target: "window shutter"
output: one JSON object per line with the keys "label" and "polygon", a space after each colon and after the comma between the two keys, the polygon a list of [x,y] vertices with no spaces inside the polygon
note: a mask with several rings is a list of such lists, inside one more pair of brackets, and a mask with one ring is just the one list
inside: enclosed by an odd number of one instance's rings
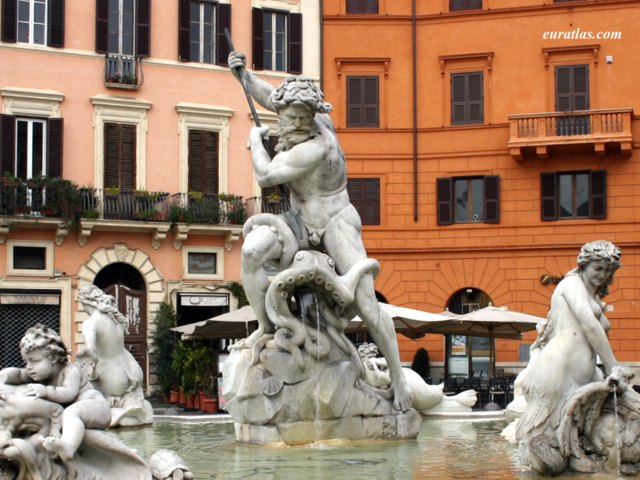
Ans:
{"label": "window shutter", "polygon": [[136,125],[121,125],[122,139],[121,171],[120,180],[120,187],[124,189],[133,190],[136,188]]}
{"label": "window shutter", "polygon": [[136,18],[137,22],[136,41],[136,52],[138,57],[145,58],[150,56],[150,0],[137,0],[137,13]]}
{"label": "window shutter", "polygon": [[360,126],[363,122],[361,109],[362,110],[361,100],[363,87],[361,79],[358,77],[347,77],[347,126],[349,127]]}
{"label": "window shutter", "polygon": [[227,62],[230,51],[228,43],[225,34],[225,29],[228,29],[231,34],[231,4],[223,4],[219,3],[217,6],[217,26],[216,30],[217,34],[216,43],[216,63],[219,65],[228,66]]}
{"label": "window shutter", "polygon": [[253,33],[252,48],[253,68],[259,70],[264,69],[263,54],[263,13],[262,9],[252,8],[252,25]]}
{"label": "window shutter", "polygon": [[218,194],[218,135],[216,132],[193,130],[189,130],[189,171],[188,175],[189,187],[189,191],[196,191],[208,194]]}
{"label": "window shutter", "polygon": [[604,219],[607,217],[606,192],[606,170],[595,170],[590,172],[590,218],[597,219]]}
{"label": "window shutter", "polygon": [[189,130],[189,149],[188,153],[189,157],[188,186],[189,191],[203,192],[203,188],[201,175],[202,167],[203,150],[202,141],[202,132],[194,130]]}
{"label": "window shutter", "polygon": [[189,43],[190,37],[190,8],[191,0],[179,0],[178,31],[178,57],[180,61],[186,62],[190,61],[190,47]]}
{"label": "window shutter", "polygon": [[108,0],[96,0],[96,52],[101,53],[107,53],[108,49]]}
{"label": "window shutter", "polygon": [[379,109],[379,81],[378,77],[368,77],[364,79],[364,95],[363,99],[364,117],[364,126],[369,127],[379,127],[379,117],[378,113]]}
{"label": "window shutter", "polygon": [[466,85],[465,76],[462,74],[451,74],[451,123],[456,124],[465,123],[465,101]]}
{"label": "window shutter", "polygon": [[47,139],[48,143],[47,148],[47,176],[52,177],[62,177],[63,159],[63,118],[51,118],[47,123],[48,132],[47,133]]}
{"label": "window shutter", "polygon": [[2,34],[1,40],[10,43],[16,43],[17,39],[17,0],[4,0],[2,3],[2,26],[1,30]]}
{"label": "window shutter", "polygon": [[135,178],[136,174],[136,125],[105,123],[104,128],[105,139],[104,152],[104,187],[117,187],[123,190],[134,190],[136,186]]}
{"label": "window shutter", "polygon": [[558,112],[565,112],[573,110],[573,106],[571,100],[571,66],[560,66],[555,68],[555,72],[556,110]]}
{"label": "window shutter", "polygon": [[467,87],[468,109],[468,116],[467,118],[469,123],[481,123],[483,120],[483,73],[473,73],[467,75]]}
{"label": "window shutter", "polygon": [[289,73],[296,74],[302,73],[302,14],[294,13],[290,13],[288,16],[288,52],[288,69]]}
{"label": "window shutter", "polygon": [[15,174],[15,117],[11,115],[0,114],[0,165],[2,169],[0,176],[9,171],[11,174]]}
{"label": "window shutter", "polygon": [[51,47],[60,48],[64,48],[65,20],[65,0],[48,0],[48,36],[47,45]]}
{"label": "window shutter", "polygon": [[453,192],[453,183],[452,178],[448,177],[436,179],[437,211],[437,225],[449,225],[453,223],[453,204],[452,200]]}
{"label": "window shutter", "polygon": [[500,218],[499,201],[499,176],[493,175],[484,176],[484,208],[485,216],[484,223],[499,223]]}
{"label": "window shutter", "polygon": [[557,177],[555,173],[551,172],[541,173],[541,219],[544,221],[557,220],[558,216],[557,199]]}
{"label": "window shutter", "polygon": [[362,0],[347,0],[346,5],[346,12],[349,13],[361,13],[361,6]]}
{"label": "window shutter", "polygon": [[354,178],[348,180],[347,188],[350,200],[358,212],[363,225],[380,225],[380,178]]}
{"label": "window shutter", "polygon": [[572,70],[573,76],[573,110],[585,110],[589,109],[589,82],[588,65],[575,65]]}

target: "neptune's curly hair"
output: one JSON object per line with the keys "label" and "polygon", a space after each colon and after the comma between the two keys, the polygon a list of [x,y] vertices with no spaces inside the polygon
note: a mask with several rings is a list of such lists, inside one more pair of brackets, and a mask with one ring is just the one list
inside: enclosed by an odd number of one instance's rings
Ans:
{"label": "neptune's curly hair", "polygon": [[275,109],[278,111],[293,103],[302,104],[308,107],[314,113],[330,113],[332,109],[332,105],[324,101],[324,95],[311,79],[303,76],[293,76],[285,79],[282,84],[275,89],[270,95],[270,100]]}

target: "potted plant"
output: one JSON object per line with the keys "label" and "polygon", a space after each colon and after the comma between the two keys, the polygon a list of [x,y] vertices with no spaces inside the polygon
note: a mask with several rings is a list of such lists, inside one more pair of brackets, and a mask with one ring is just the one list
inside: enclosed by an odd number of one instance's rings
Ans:
{"label": "potted plant", "polygon": [[[172,305],[167,303],[161,303],[154,321],[155,329],[151,335],[151,347],[155,360],[155,371],[159,387],[162,394],[166,396],[170,396],[171,388],[177,385],[177,379],[172,364],[173,360],[172,353],[178,341],[178,334],[170,330],[177,325],[177,315]],[[177,397],[178,389],[175,387],[176,398],[174,403],[177,403]]]}

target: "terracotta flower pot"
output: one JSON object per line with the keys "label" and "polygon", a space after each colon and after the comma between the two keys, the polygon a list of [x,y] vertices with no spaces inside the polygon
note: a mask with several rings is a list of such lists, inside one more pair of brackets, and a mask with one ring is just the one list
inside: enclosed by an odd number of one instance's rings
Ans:
{"label": "terracotta flower pot", "polygon": [[218,403],[217,399],[212,399],[206,398],[203,403],[202,408],[206,413],[216,413],[218,410]]}
{"label": "terracotta flower pot", "polygon": [[192,411],[195,407],[195,395],[187,395],[185,401],[185,405],[186,409],[191,409]]}
{"label": "terracotta flower pot", "polygon": [[173,404],[177,404],[179,400],[179,391],[175,390],[170,390],[169,397],[169,403]]}

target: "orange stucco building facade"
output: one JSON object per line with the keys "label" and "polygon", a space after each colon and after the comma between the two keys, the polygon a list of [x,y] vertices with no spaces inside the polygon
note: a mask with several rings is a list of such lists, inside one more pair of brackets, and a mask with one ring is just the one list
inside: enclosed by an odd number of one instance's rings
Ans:
{"label": "orange stucco building facade", "polygon": [[[438,313],[446,308],[460,313],[492,303],[545,318],[555,283],[574,266],[581,244],[598,239],[610,240],[622,249],[622,264],[606,301],[612,328],[609,336],[617,359],[637,367],[640,360],[638,303],[640,280],[639,206],[640,155],[638,151],[640,98],[635,80],[639,67],[634,57],[640,34],[635,26],[640,18],[640,1],[483,0],[479,1],[363,1],[323,0],[322,88],[334,108],[333,117],[348,160],[349,178],[372,180],[374,195],[379,195],[379,218],[364,226],[364,240],[370,256],[377,258],[382,266],[375,288],[390,303]],[[417,347],[427,348],[435,374],[486,372],[486,345],[470,345],[460,360],[444,336],[431,334],[416,342],[399,335],[402,361],[411,362]],[[525,366],[536,332],[527,332],[521,341],[496,339],[496,368],[515,373]]]}

